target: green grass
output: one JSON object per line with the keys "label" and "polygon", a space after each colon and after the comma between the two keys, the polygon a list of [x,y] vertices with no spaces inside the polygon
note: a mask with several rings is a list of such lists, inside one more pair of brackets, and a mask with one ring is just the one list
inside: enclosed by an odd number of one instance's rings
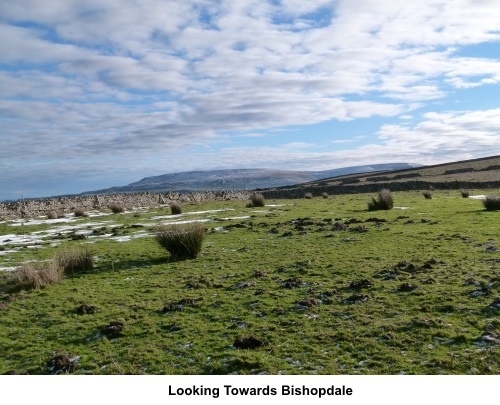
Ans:
{"label": "green grass", "polygon": [[[37,290],[0,294],[0,373],[11,371],[33,374],[45,374],[53,351],[81,356],[77,374],[499,374],[498,340],[500,332],[499,313],[490,304],[500,299],[500,212],[485,210],[480,200],[462,197],[455,191],[434,191],[432,200],[425,200],[420,192],[393,192],[394,210],[368,212],[371,194],[344,195],[306,200],[268,200],[263,208],[245,209],[245,202],[220,202],[184,206],[182,217],[171,219],[168,207],[141,211],[141,217],[134,217],[132,212],[116,216],[77,218],[69,226],[82,226],[74,231],[87,237],[73,240],[68,234],[39,241],[38,249],[22,248],[12,253],[4,253],[22,246],[16,241],[1,245],[0,267],[13,267],[29,260],[49,260],[59,252],[92,242],[95,269],[89,272],[67,276],[61,283]],[[171,261],[154,239],[154,227],[160,223],[177,220],[200,220],[207,230],[201,254],[191,261]],[[13,226],[0,222],[0,236],[18,233],[42,235],[55,224]],[[257,349],[235,349],[234,342],[252,336],[265,344]],[[104,334],[102,329],[115,320],[123,323],[122,335],[115,337]],[[98,308],[96,313],[80,315],[75,311],[83,303]],[[498,190],[471,190],[471,194],[498,194]],[[405,293],[403,284],[418,287]]]}

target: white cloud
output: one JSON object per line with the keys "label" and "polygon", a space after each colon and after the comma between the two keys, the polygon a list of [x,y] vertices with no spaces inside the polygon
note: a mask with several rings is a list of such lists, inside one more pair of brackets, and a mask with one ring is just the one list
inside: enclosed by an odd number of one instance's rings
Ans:
{"label": "white cloud", "polygon": [[[29,155],[34,159],[22,175],[45,174],[52,169],[83,166],[79,159],[92,160],[94,170],[124,174],[131,166],[154,171],[157,166],[141,162],[149,156],[157,163],[157,153],[181,160],[196,147],[231,141],[231,132],[261,142],[255,162],[294,164],[266,146],[266,136],[256,136],[291,125],[308,125],[332,120],[351,121],[375,117],[387,119],[414,112],[430,101],[444,100],[450,91],[499,84],[500,60],[495,56],[461,56],[462,46],[500,41],[500,10],[495,1],[480,0],[399,2],[384,0],[316,0],[312,1],[204,0],[178,1],[66,0],[52,1],[20,0],[3,4],[0,13],[0,120],[3,131],[0,135],[3,174],[14,175],[14,168]],[[451,116],[428,116],[415,127],[385,124],[379,131],[382,142],[351,151],[355,159],[367,156],[388,161],[390,153],[417,160],[419,147],[427,160],[433,147],[438,157],[447,146],[460,149],[468,137],[479,155],[498,134],[493,125],[473,124],[474,111],[464,113],[450,112]],[[196,164],[210,166],[248,161],[223,152],[215,158],[201,154]],[[295,155],[295,162],[333,165],[336,154]],[[477,112],[478,116],[496,124],[496,113]],[[426,131],[437,133],[442,140],[432,140]],[[285,131],[273,134],[287,143]],[[411,154],[403,151],[411,144]],[[109,164],[112,155],[118,158]]]}

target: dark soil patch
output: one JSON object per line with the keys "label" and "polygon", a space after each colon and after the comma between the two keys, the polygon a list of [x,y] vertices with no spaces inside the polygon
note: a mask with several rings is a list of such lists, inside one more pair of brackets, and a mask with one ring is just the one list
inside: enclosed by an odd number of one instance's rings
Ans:
{"label": "dark soil patch", "polygon": [[109,338],[115,338],[123,336],[122,330],[123,330],[124,325],[122,322],[118,321],[112,321],[106,326],[101,329],[101,334],[108,337]]}
{"label": "dark soil patch", "polygon": [[419,288],[416,285],[408,283],[402,283],[397,289],[396,291],[399,292],[410,292],[415,290]]}
{"label": "dark soil patch", "polygon": [[254,337],[250,337],[246,338],[237,338],[233,344],[233,346],[239,349],[255,349],[260,347],[264,345],[263,341]]}
{"label": "dark soil patch", "polygon": [[349,304],[355,304],[361,302],[367,301],[370,298],[366,295],[364,295],[360,293],[356,293],[343,300],[344,303]]}
{"label": "dark soil patch", "polygon": [[94,306],[88,305],[84,303],[75,309],[76,314],[81,315],[90,314],[94,314],[99,310]]}
{"label": "dark soil patch", "polygon": [[367,279],[361,279],[363,280],[354,281],[349,284],[349,288],[358,291],[362,289],[367,289],[372,287],[372,286],[371,282]]}
{"label": "dark soil patch", "polygon": [[73,373],[79,366],[79,356],[71,356],[66,353],[62,353],[54,352],[52,358],[48,361],[47,365],[47,369],[50,374]]}
{"label": "dark soil patch", "polygon": [[321,301],[315,298],[312,297],[308,298],[299,300],[296,302],[298,306],[303,307],[312,307],[317,306],[321,304]]}

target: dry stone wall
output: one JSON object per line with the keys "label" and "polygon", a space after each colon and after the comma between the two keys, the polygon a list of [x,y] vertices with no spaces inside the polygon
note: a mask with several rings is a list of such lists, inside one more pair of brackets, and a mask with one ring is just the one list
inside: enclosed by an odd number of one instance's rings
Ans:
{"label": "dry stone wall", "polygon": [[151,207],[174,202],[185,203],[195,203],[215,201],[234,200],[247,200],[250,193],[235,191],[205,192],[181,193],[179,192],[155,193],[148,192],[142,193],[118,194],[84,196],[75,196],[37,199],[21,200],[14,202],[10,202],[0,203],[0,219],[5,220],[35,217],[48,214],[48,212],[53,211],[60,213],[72,213],[75,209],[92,210],[106,209],[112,204],[123,204],[126,208],[139,207]]}

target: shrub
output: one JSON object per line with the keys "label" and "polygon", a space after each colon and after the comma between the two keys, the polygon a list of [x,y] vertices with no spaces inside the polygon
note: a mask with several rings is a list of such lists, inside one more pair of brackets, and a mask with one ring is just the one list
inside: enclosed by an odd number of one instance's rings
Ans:
{"label": "shrub", "polygon": [[43,288],[48,285],[58,283],[62,280],[64,275],[62,268],[58,265],[56,261],[53,260],[45,263],[27,264],[12,272],[9,278],[8,283],[11,288],[15,290],[20,290],[24,289],[26,290]]}
{"label": "shrub", "polygon": [[182,214],[182,206],[177,202],[173,202],[170,207],[171,209],[171,214],[173,215],[177,215]]}
{"label": "shrub", "polygon": [[307,192],[304,194],[304,198],[307,199],[311,199],[313,198],[313,194],[311,192]]}
{"label": "shrub", "polygon": [[66,273],[72,274],[86,272],[94,270],[93,259],[93,252],[88,248],[78,247],[74,247],[74,248],[60,252],[56,255],[55,260],[59,267]]}
{"label": "shrub", "polygon": [[378,201],[373,198],[372,197],[372,201],[368,203],[368,210],[372,211],[377,210],[388,210],[392,209],[394,204],[392,196],[390,190],[386,189],[382,189],[379,193],[378,197]]}
{"label": "shrub", "polygon": [[200,254],[205,233],[205,229],[201,223],[189,223],[191,224],[179,225],[160,225],[155,230],[155,238],[159,245],[168,251],[174,260],[183,259],[191,259],[195,258]]}
{"label": "shrub", "polygon": [[460,192],[462,197],[464,198],[468,198],[470,195],[470,191],[466,189],[461,189]]}
{"label": "shrub", "polygon": [[251,194],[249,198],[249,202],[247,204],[247,208],[256,207],[264,207],[265,205],[265,199],[263,195],[260,193],[256,192]]}
{"label": "shrub", "polygon": [[113,203],[108,206],[108,207],[112,212],[116,214],[119,213],[123,213],[125,210],[125,208],[123,204],[119,203]]}
{"label": "shrub", "polygon": [[56,211],[55,211],[52,210],[47,213],[47,218],[50,219],[58,219],[59,217]]}
{"label": "shrub", "polygon": [[328,193],[324,192],[321,194],[322,197],[326,199],[330,197],[329,196]]}
{"label": "shrub", "polygon": [[496,210],[500,210],[500,197],[494,196],[488,196],[483,200],[483,204],[486,210],[491,210],[489,211]]}
{"label": "shrub", "polygon": [[83,209],[79,208],[78,208],[74,210],[74,216],[77,217],[81,217],[86,216],[86,215]]}
{"label": "shrub", "polygon": [[432,199],[432,196],[431,191],[423,191],[422,193],[426,200],[427,199]]}

